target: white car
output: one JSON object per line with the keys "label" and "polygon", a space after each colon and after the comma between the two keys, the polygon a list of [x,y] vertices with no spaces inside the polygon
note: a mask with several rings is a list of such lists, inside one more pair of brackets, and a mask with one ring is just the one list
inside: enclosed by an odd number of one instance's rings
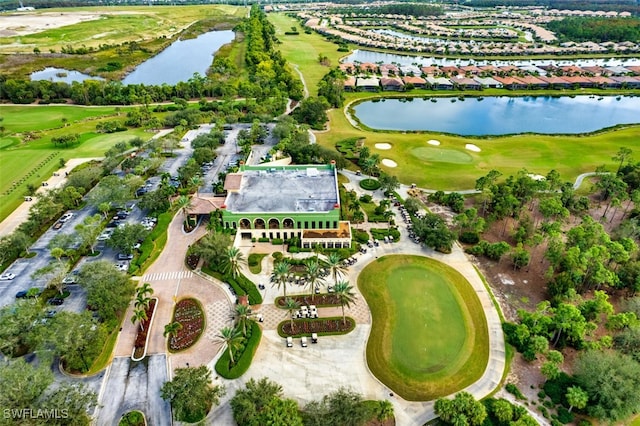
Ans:
{"label": "white car", "polygon": [[113,232],[113,229],[111,228],[107,229],[106,229],[98,236],[97,240],[100,241],[104,241],[109,240]]}
{"label": "white car", "polygon": [[119,262],[115,265],[118,270],[123,272],[127,272],[129,268],[129,266],[128,262]]}
{"label": "white car", "polygon": [[62,281],[62,283],[67,284],[76,284],[77,282],[77,276],[72,274],[71,275],[67,275]]}
{"label": "white car", "polygon": [[11,273],[4,273],[0,275],[0,280],[12,280],[15,278],[15,274]]}
{"label": "white car", "polygon": [[71,219],[74,215],[74,214],[70,212],[65,214],[59,219],[60,222],[65,223]]}

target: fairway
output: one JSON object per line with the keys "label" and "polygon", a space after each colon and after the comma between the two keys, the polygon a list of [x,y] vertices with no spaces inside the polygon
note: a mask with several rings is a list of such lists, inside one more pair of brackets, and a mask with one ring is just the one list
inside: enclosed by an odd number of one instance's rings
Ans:
{"label": "fairway", "polygon": [[359,275],[358,285],[370,308],[373,318],[371,334],[367,346],[367,362],[374,375],[402,397],[409,400],[431,400],[460,390],[479,379],[484,371],[488,360],[488,336],[485,316],[477,296],[466,280],[456,271],[444,264],[425,257],[404,256],[385,256],[367,266]]}
{"label": "fairway", "polygon": [[419,160],[459,164],[465,164],[472,163],[473,157],[467,153],[456,150],[432,147],[416,147],[410,153]]}

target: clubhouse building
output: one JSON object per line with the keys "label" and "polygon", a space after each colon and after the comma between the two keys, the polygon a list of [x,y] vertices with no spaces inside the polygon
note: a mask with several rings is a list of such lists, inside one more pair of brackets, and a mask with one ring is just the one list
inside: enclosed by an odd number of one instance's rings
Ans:
{"label": "clubhouse building", "polygon": [[242,239],[283,239],[300,238],[302,248],[310,248],[317,245],[327,248],[347,248],[351,246],[350,222],[340,220],[340,204],[337,179],[337,171],[334,164],[324,165],[258,166],[241,165],[239,172],[227,174],[224,185],[227,194],[223,202],[219,197],[216,202],[211,203],[222,211],[222,225],[226,228],[236,229]]}

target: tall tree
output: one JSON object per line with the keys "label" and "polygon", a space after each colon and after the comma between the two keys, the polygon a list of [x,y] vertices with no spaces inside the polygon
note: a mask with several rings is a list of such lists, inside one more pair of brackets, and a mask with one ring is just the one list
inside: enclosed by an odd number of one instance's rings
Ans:
{"label": "tall tree", "polygon": [[308,259],[305,263],[305,270],[307,283],[309,287],[312,296],[312,300],[314,300],[315,290],[317,285],[318,285],[323,281],[321,268],[317,259]]}
{"label": "tall tree", "polygon": [[176,420],[194,423],[203,419],[211,407],[219,404],[219,400],[225,393],[224,387],[212,385],[211,371],[204,365],[199,367],[183,368],[176,368],[173,379],[174,380],[164,383],[160,390],[161,396],[164,400],[170,402]]}
{"label": "tall tree", "polygon": [[279,288],[282,287],[284,296],[286,299],[286,288],[288,279],[291,272],[291,264],[285,259],[283,259],[274,265],[273,271],[270,277],[270,282]]}
{"label": "tall tree", "polygon": [[242,335],[246,337],[247,331],[247,324],[251,319],[251,310],[248,305],[238,304],[235,307],[236,324],[238,328],[242,331]]}
{"label": "tall tree", "polygon": [[252,378],[246,384],[244,389],[239,389],[231,400],[230,403],[233,413],[234,419],[238,425],[257,426],[271,424],[279,424],[291,426],[302,426],[302,422],[297,405],[293,400],[283,399],[282,388],[279,384],[270,381],[266,378],[263,378],[258,381]]}
{"label": "tall tree", "polygon": [[224,273],[230,273],[233,278],[236,278],[240,273],[242,266],[246,265],[246,260],[244,256],[240,250],[236,247],[231,247],[227,249],[226,255],[224,259],[223,270]]}
{"label": "tall tree", "polygon": [[328,266],[334,282],[334,284],[337,284],[338,277],[342,277],[346,273],[347,269],[339,255],[335,251],[329,254],[327,261],[327,266]]}
{"label": "tall tree", "polygon": [[79,284],[87,290],[87,303],[91,308],[96,310],[103,321],[108,321],[117,318],[118,313],[124,311],[127,307],[134,292],[134,286],[127,275],[115,269],[112,263],[104,260],[93,262],[85,263],[80,270],[79,277]]}
{"label": "tall tree", "polygon": [[612,158],[613,161],[617,161],[619,162],[616,174],[620,173],[620,171],[623,165],[624,161],[628,159],[632,154],[632,150],[626,147],[620,147],[617,153]]}
{"label": "tall tree", "polygon": [[293,333],[294,329],[294,320],[293,322],[295,312],[297,312],[300,308],[300,304],[294,299],[290,297],[286,297],[285,300],[285,308],[290,319],[290,326]]}
{"label": "tall tree", "polygon": [[355,303],[355,293],[353,292],[353,288],[348,281],[339,281],[334,287],[334,292],[338,299],[341,306],[343,318],[343,324],[346,324],[346,318],[344,309],[345,305],[349,308],[352,303]]}
{"label": "tall tree", "polygon": [[588,401],[589,397],[587,393],[583,389],[578,386],[573,386],[568,388],[567,387],[566,399],[570,406],[569,411],[570,413],[574,407],[580,409],[586,408]]}
{"label": "tall tree", "polygon": [[486,410],[483,404],[475,400],[471,394],[463,391],[456,394],[453,399],[439,398],[435,404],[435,413],[440,416],[440,419],[448,424],[456,425],[465,424],[472,426],[478,426],[483,423],[487,416]]}

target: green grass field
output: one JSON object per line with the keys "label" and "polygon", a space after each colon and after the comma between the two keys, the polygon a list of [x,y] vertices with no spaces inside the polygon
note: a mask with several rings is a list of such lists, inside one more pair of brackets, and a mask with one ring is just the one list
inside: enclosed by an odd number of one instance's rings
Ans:
{"label": "green grass field", "polygon": [[414,256],[385,256],[367,266],[359,275],[358,285],[372,311],[373,323],[366,350],[368,365],[374,375],[402,397],[409,400],[431,400],[457,391],[480,379],[488,360],[489,345],[486,321],[480,302],[472,288],[460,274],[446,265],[429,258]]}
{"label": "green grass field", "polygon": [[[126,142],[138,136],[148,140],[151,135],[140,129],[110,134],[95,133],[95,126],[101,120],[122,118],[127,109],[112,107],[41,106],[1,106],[0,115],[3,119],[2,124],[5,128],[4,136],[0,136],[0,221],[6,218],[22,201],[28,184],[38,185],[49,178],[53,172],[60,168],[59,159],[100,157],[117,142]],[[53,146],[51,137],[74,133],[81,134],[81,143],[68,147]],[[20,182],[19,186],[13,186],[13,182]]]}
{"label": "green grass field", "polygon": [[[276,35],[282,43],[277,47],[281,52],[284,58],[291,64],[296,65],[302,73],[311,96],[317,96],[317,84],[330,69],[338,64],[340,58],[347,53],[337,51],[338,46],[332,43],[327,42],[323,37],[315,33],[309,34],[304,33],[304,29],[298,21],[283,14],[268,14],[269,21],[272,22],[276,29]],[[329,66],[325,66],[320,64],[318,59],[319,55],[326,56],[329,60]],[[293,26],[297,27],[300,34],[296,35],[285,35],[284,31],[290,31]]]}

